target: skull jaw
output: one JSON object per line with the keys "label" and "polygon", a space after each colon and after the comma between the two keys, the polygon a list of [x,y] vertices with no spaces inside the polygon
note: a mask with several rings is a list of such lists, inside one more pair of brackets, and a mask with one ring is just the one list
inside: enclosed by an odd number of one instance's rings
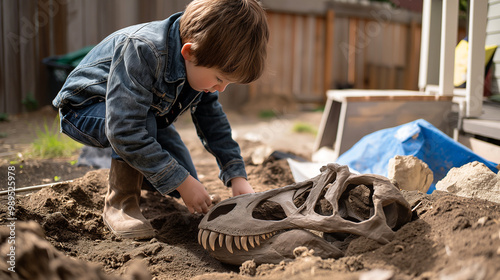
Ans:
{"label": "skull jaw", "polygon": [[266,240],[261,241],[260,245],[256,245],[255,249],[249,246],[248,251],[241,249],[235,249],[231,254],[225,247],[215,246],[215,250],[207,249],[212,257],[224,263],[235,265],[240,265],[248,260],[252,260],[257,264],[268,263],[277,264],[282,261],[286,261],[294,259],[293,250],[298,247],[301,246],[314,250],[314,255],[324,258],[339,258],[345,256],[342,251],[322,238],[317,236],[306,230],[294,229],[293,230],[285,231],[274,236]]}

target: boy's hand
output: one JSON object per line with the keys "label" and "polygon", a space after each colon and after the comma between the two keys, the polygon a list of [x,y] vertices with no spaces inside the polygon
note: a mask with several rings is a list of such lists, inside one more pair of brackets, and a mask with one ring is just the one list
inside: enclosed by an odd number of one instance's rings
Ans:
{"label": "boy's hand", "polygon": [[255,193],[255,192],[251,186],[245,178],[240,177],[236,177],[236,178],[231,179],[231,185],[232,189],[233,197],[238,195],[250,193]]}
{"label": "boy's hand", "polygon": [[211,199],[206,189],[200,182],[190,175],[189,175],[185,181],[177,188],[185,204],[188,208],[189,212],[194,213],[207,213],[211,204]]}

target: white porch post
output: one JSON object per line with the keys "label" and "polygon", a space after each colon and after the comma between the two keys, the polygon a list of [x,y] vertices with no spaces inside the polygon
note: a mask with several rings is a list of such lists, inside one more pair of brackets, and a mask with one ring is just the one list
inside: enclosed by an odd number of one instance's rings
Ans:
{"label": "white porch post", "polygon": [[485,45],[487,16],[487,1],[469,1],[469,38],[468,43],[469,47],[468,52],[468,57],[466,91],[466,100],[465,117],[479,117],[482,113],[482,107],[484,86],[485,70]]}
{"label": "white porch post", "polygon": [[422,23],[421,48],[419,70],[419,77],[418,84],[419,90],[424,91],[428,85],[439,85],[439,65],[441,33],[442,0],[423,0]]}
{"label": "white porch post", "polygon": [[439,95],[453,95],[454,83],[453,85],[454,73],[454,69],[455,49],[457,41],[458,15],[459,4],[458,0],[443,0],[442,18],[441,41],[440,63],[439,86]]}

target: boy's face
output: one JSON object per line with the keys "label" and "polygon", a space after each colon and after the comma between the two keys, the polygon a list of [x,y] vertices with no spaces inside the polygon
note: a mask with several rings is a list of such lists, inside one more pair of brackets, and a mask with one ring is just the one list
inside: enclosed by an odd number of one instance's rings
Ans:
{"label": "boy's face", "polygon": [[187,78],[190,85],[194,90],[208,92],[214,92],[216,91],[223,92],[227,86],[231,81],[224,76],[218,69],[214,68],[209,68],[195,65],[195,60],[190,51],[191,43],[185,43],[181,51],[181,52],[185,60],[185,64],[186,68]]}

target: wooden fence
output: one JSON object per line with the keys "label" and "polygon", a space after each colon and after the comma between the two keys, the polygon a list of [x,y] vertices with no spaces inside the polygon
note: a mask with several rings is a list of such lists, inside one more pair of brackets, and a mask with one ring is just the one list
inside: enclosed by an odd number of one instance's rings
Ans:
{"label": "wooden fence", "polygon": [[[274,1],[262,1],[267,8],[271,33],[267,70],[263,77],[249,86],[250,101],[258,96],[280,95],[298,102],[324,102],[326,89],[350,87],[372,89],[417,89],[420,36],[420,15],[405,11],[395,10],[386,5],[374,4],[359,4],[316,1],[311,2],[286,0]],[[48,92],[47,70],[41,59],[52,56],[64,54],[98,42],[108,34],[124,26],[164,18],[175,12],[183,10],[189,0],[166,1],[159,0],[0,0],[0,64],[2,68],[0,75],[0,113],[16,114],[26,110],[23,102],[34,98],[41,105],[50,104],[55,92]],[[313,5],[317,5],[313,8],[301,6]],[[294,5],[285,5],[287,1]]]}

